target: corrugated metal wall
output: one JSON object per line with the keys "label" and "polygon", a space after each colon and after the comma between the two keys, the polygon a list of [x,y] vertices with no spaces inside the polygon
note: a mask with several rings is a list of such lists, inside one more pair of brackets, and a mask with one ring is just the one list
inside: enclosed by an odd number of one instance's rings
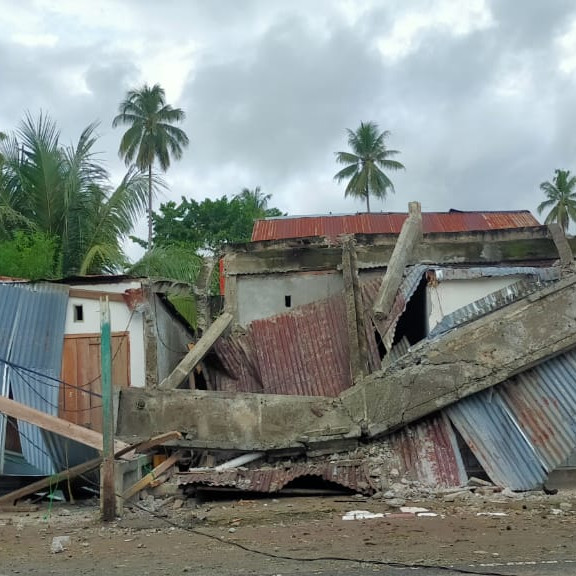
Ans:
{"label": "corrugated metal wall", "polygon": [[549,472],[565,462],[576,446],[576,350],[571,350],[522,373],[494,388],[465,399],[448,408],[448,415],[486,471],[493,481],[516,490],[525,490],[537,488],[544,482]]}
{"label": "corrugated metal wall", "polygon": [[[68,292],[68,286],[43,283],[37,284],[0,284],[0,321],[3,335],[0,339],[0,355],[14,364],[27,368],[27,370],[9,368],[5,370],[1,388],[3,396],[8,396],[11,389],[14,400],[52,415],[58,415],[59,384]],[[52,460],[48,452],[41,430],[36,426],[20,421],[19,428],[23,454],[27,461],[44,473],[49,474],[54,471]]]}

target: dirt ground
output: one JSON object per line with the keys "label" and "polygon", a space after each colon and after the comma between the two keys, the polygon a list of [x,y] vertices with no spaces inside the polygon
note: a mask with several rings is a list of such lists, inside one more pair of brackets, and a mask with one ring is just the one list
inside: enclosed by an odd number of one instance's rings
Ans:
{"label": "dirt ground", "polygon": [[[0,513],[0,574],[117,574],[142,576],[156,574],[278,574],[349,573],[359,566],[355,563],[331,561],[313,562],[298,560],[304,558],[333,557],[398,563],[472,567],[479,571],[498,571],[497,567],[512,563],[538,562],[562,562],[561,574],[576,574],[576,506],[576,493],[562,491],[553,497],[537,494],[495,499],[477,497],[448,502],[441,497],[420,501],[409,501],[406,505],[426,508],[437,516],[418,516],[390,508],[385,502],[353,496],[269,498],[249,500],[218,500],[197,505],[193,499],[182,502],[169,497],[164,500],[141,501],[139,509],[126,510],[121,520],[107,524],[100,523],[97,503],[86,504],[42,506],[37,512]],[[355,509],[391,515],[363,520],[343,520],[344,515]],[[50,552],[53,536],[70,536],[70,543],[59,553]],[[239,548],[234,543],[275,556],[289,556],[298,559],[288,560],[259,554]],[[379,567],[365,565],[370,571]]]}

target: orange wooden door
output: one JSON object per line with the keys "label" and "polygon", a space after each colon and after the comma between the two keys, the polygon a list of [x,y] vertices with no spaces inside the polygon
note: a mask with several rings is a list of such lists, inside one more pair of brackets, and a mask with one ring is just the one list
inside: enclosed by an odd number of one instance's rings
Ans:
{"label": "orange wooden door", "polygon": [[[59,416],[71,422],[102,432],[101,371],[100,334],[81,334],[79,335],[66,335],[64,341],[61,380],[70,386],[62,384],[60,388],[59,409]],[[112,378],[113,386],[117,388],[124,388],[130,386],[130,355],[129,332],[112,333]]]}

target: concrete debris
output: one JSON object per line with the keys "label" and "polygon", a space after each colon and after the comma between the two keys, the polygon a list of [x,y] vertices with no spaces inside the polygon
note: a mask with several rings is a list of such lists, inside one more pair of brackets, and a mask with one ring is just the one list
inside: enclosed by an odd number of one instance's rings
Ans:
{"label": "concrete debris", "polygon": [[363,510],[354,510],[346,513],[342,518],[342,520],[362,520],[367,519],[380,518],[384,517],[384,513],[373,513],[369,511]]}
{"label": "concrete debris", "polygon": [[478,516],[482,516],[499,517],[503,517],[508,515],[507,513],[501,512],[479,512],[475,515]]}
{"label": "concrete debris", "polygon": [[400,506],[400,511],[404,513],[414,513],[412,514],[426,513],[430,511],[426,508],[419,507],[413,506],[402,506],[401,508]]}
{"label": "concrete debris", "polygon": [[70,536],[56,536],[52,538],[51,548],[51,552],[54,554],[63,552],[70,548],[71,540]]}
{"label": "concrete debris", "polygon": [[467,499],[471,497],[471,492],[468,490],[461,490],[459,491],[447,494],[443,498],[445,502],[453,502],[457,500],[463,500]]}
{"label": "concrete debris", "polygon": [[564,511],[570,511],[572,508],[572,504],[568,502],[562,502],[559,504],[559,508]]}
{"label": "concrete debris", "polygon": [[406,503],[406,500],[402,498],[393,498],[386,501],[387,505],[393,508],[399,508],[403,507]]}
{"label": "concrete debris", "polygon": [[476,477],[470,477],[467,483],[468,486],[479,487],[491,487],[495,486],[491,482],[480,479]]}

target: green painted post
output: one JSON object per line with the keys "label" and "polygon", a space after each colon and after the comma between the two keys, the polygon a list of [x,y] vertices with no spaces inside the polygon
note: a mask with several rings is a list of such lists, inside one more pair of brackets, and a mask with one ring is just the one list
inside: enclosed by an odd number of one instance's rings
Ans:
{"label": "green painted post", "polygon": [[103,521],[113,521],[116,516],[116,502],[114,468],[114,427],[112,383],[112,361],[110,315],[110,311],[108,297],[100,299],[101,321],[101,378],[102,400],[103,446],[103,461],[101,475],[101,512]]}

